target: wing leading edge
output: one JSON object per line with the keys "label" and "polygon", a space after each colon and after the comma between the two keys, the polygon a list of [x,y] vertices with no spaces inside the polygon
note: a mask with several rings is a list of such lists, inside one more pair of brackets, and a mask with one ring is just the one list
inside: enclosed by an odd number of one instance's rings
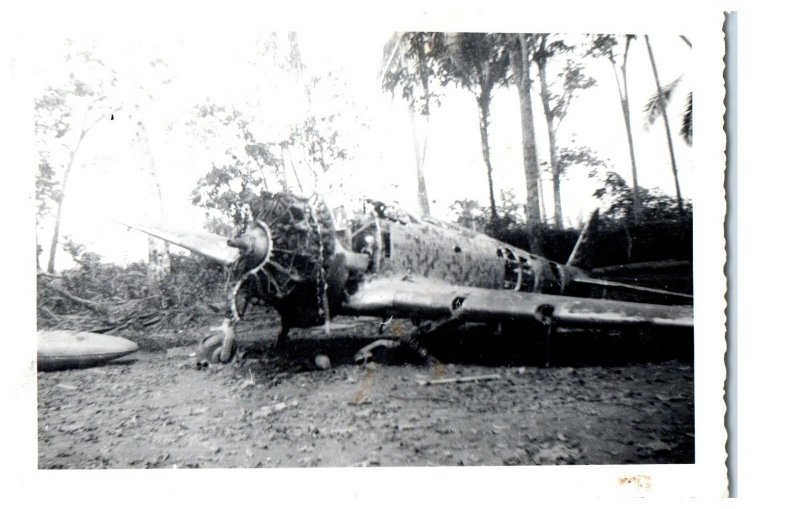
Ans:
{"label": "wing leading edge", "polygon": [[693,326],[693,306],[648,304],[631,302],[597,299],[453,286],[422,280],[376,280],[363,284],[348,300],[343,309],[346,313],[381,316],[392,314],[396,316],[436,319],[453,316],[468,322],[481,322],[517,318],[525,318],[541,321],[549,317],[558,325],[591,328],[612,328],[632,326],[673,327],[689,328]]}

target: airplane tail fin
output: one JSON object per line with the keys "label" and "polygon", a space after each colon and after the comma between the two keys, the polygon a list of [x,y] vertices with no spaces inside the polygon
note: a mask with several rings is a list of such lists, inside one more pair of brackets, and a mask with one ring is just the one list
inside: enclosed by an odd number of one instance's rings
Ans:
{"label": "airplane tail fin", "polygon": [[[669,261],[647,262],[606,267],[599,269],[592,267],[592,262],[596,262],[597,258],[592,256],[592,246],[597,244],[597,231],[599,224],[599,208],[593,213],[580,235],[565,266],[579,268],[581,273],[573,274],[569,284],[586,288],[591,292],[601,293],[605,295],[613,294],[619,300],[634,300],[638,302],[647,302],[669,304],[692,304],[693,296],[689,293],[672,291],[661,285],[657,288],[650,285],[646,286],[639,285],[639,278],[634,276],[631,281],[630,275],[649,270],[669,270],[674,271],[679,268],[685,271],[684,264]],[[620,281],[619,276],[629,276]]]}
{"label": "airplane tail fin", "polygon": [[591,254],[589,250],[592,238],[596,232],[599,221],[599,209],[595,209],[591,217],[582,230],[565,266],[572,266],[582,268],[589,268],[588,264]]}

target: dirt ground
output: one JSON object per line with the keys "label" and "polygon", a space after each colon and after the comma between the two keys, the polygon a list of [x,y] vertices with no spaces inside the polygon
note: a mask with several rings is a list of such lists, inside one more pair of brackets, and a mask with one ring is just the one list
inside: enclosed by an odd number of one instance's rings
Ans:
{"label": "dirt ground", "polygon": [[[357,321],[339,324],[329,338],[317,330],[292,332],[290,352],[278,355],[269,350],[251,355],[238,363],[198,370],[193,366],[191,333],[175,332],[160,337],[161,349],[149,348],[97,368],[38,373],[38,464],[41,469],[76,468],[153,468],[586,464],[694,463],[693,363],[683,355],[647,350],[632,358],[618,355],[631,347],[604,342],[605,360],[595,361],[567,352],[586,351],[580,342],[566,343],[548,368],[539,356],[509,355],[507,346],[485,331],[475,335],[494,355],[458,355],[477,351],[457,340],[436,365],[372,363],[361,367],[352,363],[352,354],[374,337],[375,322]],[[497,374],[493,380],[423,385],[424,380]],[[326,354],[333,363],[331,369],[317,369],[313,360],[317,354]],[[275,331],[251,325],[250,335],[268,336]]]}

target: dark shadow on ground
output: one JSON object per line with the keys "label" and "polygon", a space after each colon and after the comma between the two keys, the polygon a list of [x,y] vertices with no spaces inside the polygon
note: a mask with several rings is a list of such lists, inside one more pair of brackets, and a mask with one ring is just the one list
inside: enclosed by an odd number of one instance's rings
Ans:
{"label": "dark shadow on ground", "polygon": [[[558,330],[548,345],[542,329],[533,326],[505,333],[482,325],[467,325],[451,331],[435,333],[425,337],[421,344],[440,362],[447,364],[464,364],[492,366],[617,366],[674,360],[689,364],[693,364],[693,333],[684,331],[639,330],[617,331]],[[376,326],[350,331],[336,331],[327,337],[317,329],[292,331],[285,351],[274,350],[274,339],[263,338],[245,345],[250,357],[262,355],[292,358],[297,365],[308,365],[308,369],[315,369],[313,359],[320,354],[327,356],[332,365],[354,364],[355,353],[379,337]],[[421,359],[409,348],[401,347],[395,350],[378,349],[373,352],[375,362],[386,364],[420,363]]]}

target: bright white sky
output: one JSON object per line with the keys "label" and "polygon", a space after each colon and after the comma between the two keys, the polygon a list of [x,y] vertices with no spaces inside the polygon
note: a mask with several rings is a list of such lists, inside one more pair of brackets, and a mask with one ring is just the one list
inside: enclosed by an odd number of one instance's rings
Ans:
{"label": "bright white sky", "polygon": [[[194,106],[208,102],[223,104],[256,104],[267,128],[297,114],[302,97],[298,89],[254,66],[256,33],[227,31],[224,37],[209,37],[207,31],[183,31],[179,34],[153,35],[146,41],[111,35],[96,38],[95,53],[124,76],[133,76],[154,98],[142,101],[142,109],[163,194],[166,221],[193,229],[201,228],[203,212],[190,204],[189,193],[220,153],[213,140],[200,140],[185,126]],[[338,198],[340,189],[352,197],[375,196],[396,201],[409,210],[417,211],[415,165],[408,110],[404,101],[381,91],[379,76],[382,67],[383,47],[391,32],[343,31],[332,33],[309,31],[297,33],[303,59],[311,74],[335,73],[345,85],[336,101],[347,101],[367,128],[343,122],[339,129],[357,144],[350,161],[339,165],[326,181]],[[90,133],[80,151],[68,188],[61,231],[111,261],[128,262],[146,257],[145,237],[106,221],[109,216],[149,219],[158,218],[158,205],[145,169],[146,163],[140,147],[132,141],[134,112],[122,110],[112,121],[104,121]],[[481,153],[477,107],[471,94],[451,87],[430,117],[425,171],[433,216],[450,218],[449,206],[457,199],[470,198],[488,204],[487,181]],[[587,71],[599,84],[574,100],[560,130],[559,140],[575,139],[577,145],[588,145],[614,170],[630,180],[627,144],[615,82],[609,63],[604,60],[589,64]],[[654,81],[643,39],[633,42],[628,65],[633,127],[640,185],[675,194],[662,122],[646,131],[642,107],[654,90]],[[491,114],[490,137],[497,200],[502,189],[513,189],[520,204],[525,198],[517,92],[513,87],[495,91]],[[691,86],[691,50],[676,34],[651,36],[662,84],[684,76],[670,113],[683,196],[693,199],[693,169],[690,148],[677,138],[684,99]],[[576,225],[599,204],[590,195],[600,183],[589,180],[578,166],[561,186],[566,225]],[[62,62],[63,44],[56,36],[38,58],[36,88],[59,82],[59,74],[70,71]],[[546,131],[537,86],[533,98],[540,161],[548,158]],[[168,64],[163,74],[172,80],[164,87],[145,62],[159,56]],[[137,92],[130,79],[125,78],[120,102],[126,104]],[[546,214],[552,218],[553,205],[550,182],[545,183]],[[46,250],[51,226],[43,222],[39,235]],[[77,48],[92,39],[74,36]],[[61,255],[56,266],[64,267],[69,256]]]}

